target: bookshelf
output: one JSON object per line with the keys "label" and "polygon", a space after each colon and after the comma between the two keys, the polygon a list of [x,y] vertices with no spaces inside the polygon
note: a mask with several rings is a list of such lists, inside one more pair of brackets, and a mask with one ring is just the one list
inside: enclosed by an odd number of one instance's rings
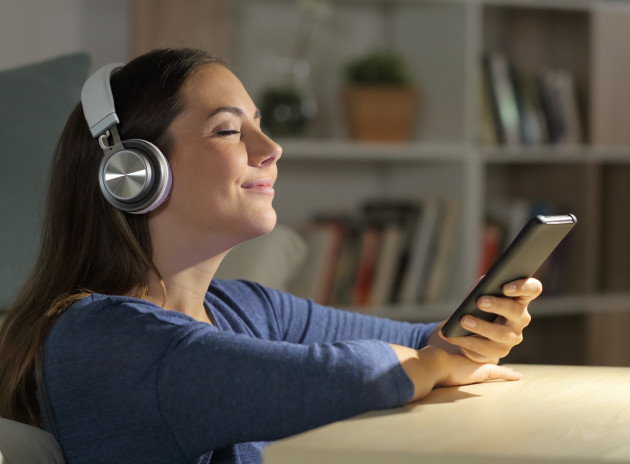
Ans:
{"label": "bookshelf", "polygon": [[[447,316],[474,281],[478,268],[483,229],[490,205],[497,200],[522,199],[529,201],[545,199],[556,213],[574,212],[580,222],[572,234],[559,293],[542,297],[530,307],[537,323],[530,347],[563,331],[559,341],[587,346],[554,361],[573,363],[630,363],[610,353],[630,350],[622,335],[614,337],[615,328],[630,322],[630,227],[624,199],[630,197],[630,94],[626,76],[630,71],[630,57],[622,44],[630,43],[630,4],[607,0],[329,0],[318,38],[310,47],[312,78],[315,83],[320,112],[304,138],[279,140],[284,150],[277,187],[276,208],[282,223],[297,224],[316,213],[341,210],[356,211],[363,200],[380,197],[417,197],[454,196],[460,204],[459,225],[454,244],[454,258],[448,290],[443,300],[429,305],[411,304],[349,309],[413,321],[436,320]],[[301,15],[297,2],[286,0],[215,0],[211,16],[203,0],[182,1],[175,22],[168,0],[133,0],[132,55],[156,46],[195,46],[221,52],[256,100],[265,86],[277,77],[272,63],[287,53]],[[573,81],[581,131],[581,142],[502,145],[484,140],[482,56],[499,52],[522,73],[533,76],[555,69],[567,70]],[[403,144],[360,144],[349,141],[339,96],[342,85],[340,68],[351,58],[383,45],[404,55],[420,94],[420,107],[412,140]],[[518,360],[542,361],[524,354]]]}

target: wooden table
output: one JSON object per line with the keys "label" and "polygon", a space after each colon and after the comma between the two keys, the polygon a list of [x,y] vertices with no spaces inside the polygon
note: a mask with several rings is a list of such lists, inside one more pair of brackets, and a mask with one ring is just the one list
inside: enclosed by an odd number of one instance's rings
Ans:
{"label": "wooden table", "polygon": [[401,408],[370,413],[339,422],[280,441],[268,447],[265,453],[265,464],[318,464],[503,463],[595,463],[630,462],[630,368],[523,365],[515,365],[516,369],[523,373],[523,378],[516,382],[497,381],[467,386],[436,389],[423,400]]}

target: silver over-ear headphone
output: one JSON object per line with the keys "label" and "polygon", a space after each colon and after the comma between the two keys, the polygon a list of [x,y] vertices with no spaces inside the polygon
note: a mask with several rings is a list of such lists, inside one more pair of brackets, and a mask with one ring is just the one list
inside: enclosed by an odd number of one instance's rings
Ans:
{"label": "silver over-ear headphone", "polygon": [[171,172],[168,162],[163,154],[154,144],[142,139],[133,139],[121,141],[117,126],[119,120],[115,110],[110,81],[111,73],[125,64],[113,63],[101,68],[88,78],[82,89],[81,100],[85,117],[93,137],[97,138],[104,154],[99,170],[99,182],[101,191],[108,202],[122,211],[137,214],[142,214],[154,210],[167,198],[171,185]]}

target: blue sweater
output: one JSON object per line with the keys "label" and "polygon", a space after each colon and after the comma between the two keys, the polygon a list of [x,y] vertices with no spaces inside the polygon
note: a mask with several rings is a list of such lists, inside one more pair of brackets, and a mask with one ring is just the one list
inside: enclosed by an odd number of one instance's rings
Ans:
{"label": "blue sweater", "polygon": [[44,343],[43,365],[46,402],[40,401],[45,428],[56,436],[69,463],[261,463],[264,443],[365,412],[402,405],[411,399],[414,388],[387,342],[422,348],[435,325],[408,324],[333,309],[249,282],[214,280],[204,302],[217,326],[202,323],[176,311],[166,311],[141,299],[93,294],[70,307],[57,321]]}

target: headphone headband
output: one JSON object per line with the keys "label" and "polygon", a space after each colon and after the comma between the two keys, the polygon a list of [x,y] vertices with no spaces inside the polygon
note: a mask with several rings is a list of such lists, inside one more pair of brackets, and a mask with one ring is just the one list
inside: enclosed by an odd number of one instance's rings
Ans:
{"label": "headphone headband", "polygon": [[102,67],[89,77],[83,86],[81,93],[81,99],[85,118],[88,124],[93,137],[95,138],[107,131],[111,127],[119,123],[119,120],[115,110],[113,97],[110,85],[111,74],[116,70],[124,66],[124,63],[112,63]]}

